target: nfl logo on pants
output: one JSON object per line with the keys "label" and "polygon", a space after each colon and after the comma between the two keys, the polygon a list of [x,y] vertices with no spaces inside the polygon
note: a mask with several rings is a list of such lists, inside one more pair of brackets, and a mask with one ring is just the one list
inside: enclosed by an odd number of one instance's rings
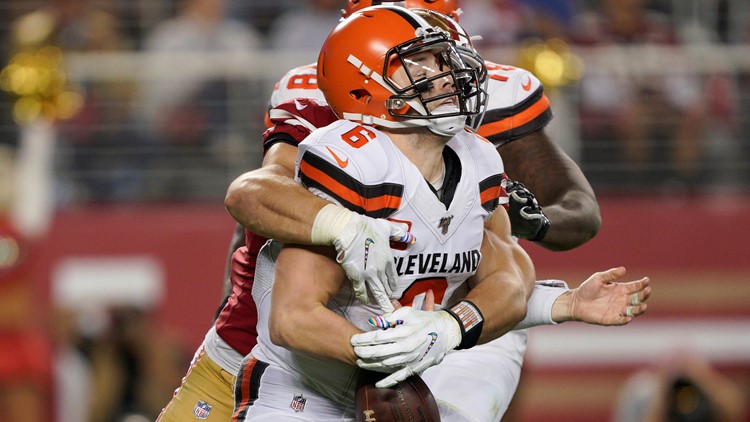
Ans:
{"label": "nfl logo on pants", "polygon": [[295,412],[302,412],[304,409],[307,399],[302,396],[302,394],[296,394],[293,398],[291,403],[290,406]]}
{"label": "nfl logo on pants", "polygon": [[202,401],[198,401],[193,411],[193,412],[197,419],[205,420],[208,416],[212,408],[213,407]]}

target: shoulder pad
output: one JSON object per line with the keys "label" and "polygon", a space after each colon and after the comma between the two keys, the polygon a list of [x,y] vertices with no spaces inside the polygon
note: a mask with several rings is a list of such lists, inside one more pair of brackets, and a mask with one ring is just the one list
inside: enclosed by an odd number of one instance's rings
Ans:
{"label": "shoulder pad", "polygon": [[338,119],[331,109],[326,103],[313,98],[296,98],[289,101],[283,102],[270,110],[268,116],[271,127],[265,131],[263,136],[265,149],[271,146],[268,142],[272,142],[277,135],[284,134],[293,141],[298,143],[305,139],[312,131],[318,128],[327,126]]}
{"label": "shoulder pad", "polygon": [[297,179],[318,195],[360,213],[377,218],[385,217],[396,211],[400,205],[404,187],[399,155],[388,137],[377,129],[347,121],[341,120],[315,132],[299,145],[297,160]]}
{"label": "shoulder pad", "polygon": [[277,83],[271,96],[269,105],[273,107],[281,103],[292,99],[301,97],[310,98],[315,98],[321,100],[325,100],[322,92],[318,89],[317,78],[317,69],[315,64],[308,65],[295,68],[287,72]]}
{"label": "shoulder pad", "polygon": [[487,62],[489,74],[488,91],[489,98],[486,111],[478,133],[488,139],[496,146],[518,139],[544,127],[553,118],[548,98],[544,94],[544,88],[540,81],[530,72],[524,69]]}

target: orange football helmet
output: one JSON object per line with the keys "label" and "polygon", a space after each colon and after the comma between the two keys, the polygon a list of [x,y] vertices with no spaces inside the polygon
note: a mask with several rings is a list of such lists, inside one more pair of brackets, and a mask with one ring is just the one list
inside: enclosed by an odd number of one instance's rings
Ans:
{"label": "orange football helmet", "polygon": [[353,13],[364,8],[377,5],[393,5],[405,7],[411,9],[418,8],[431,10],[448,16],[457,21],[461,11],[457,4],[457,0],[369,0],[347,0],[346,8],[342,10],[342,17],[345,18],[349,16]]}
{"label": "orange football helmet", "polygon": [[[479,80],[479,71],[471,64],[467,64],[457,50],[456,42],[448,32],[431,24],[415,11],[396,6],[374,6],[357,11],[338,24],[325,41],[318,59],[317,70],[318,85],[335,113],[341,118],[373,125],[395,128],[423,126],[440,135],[451,136],[464,128],[467,118],[479,114],[483,106],[483,90]],[[412,74],[407,57],[427,52],[433,54],[438,62],[439,72],[431,76]],[[435,82],[448,78],[452,90],[427,97]],[[403,86],[394,81],[390,76],[402,66],[410,83]],[[447,98],[456,99],[450,106],[443,106]],[[431,104],[442,104],[430,111]]]}

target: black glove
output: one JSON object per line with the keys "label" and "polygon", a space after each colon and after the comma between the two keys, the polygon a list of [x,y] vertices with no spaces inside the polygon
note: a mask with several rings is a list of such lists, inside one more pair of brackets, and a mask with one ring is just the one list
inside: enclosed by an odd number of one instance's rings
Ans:
{"label": "black glove", "polygon": [[550,225],[548,218],[544,214],[533,194],[519,182],[508,179],[504,179],[503,186],[507,192],[509,197],[508,212],[511,225],[511,231],[513,236],[533,241],[540,241],[546,234]]}

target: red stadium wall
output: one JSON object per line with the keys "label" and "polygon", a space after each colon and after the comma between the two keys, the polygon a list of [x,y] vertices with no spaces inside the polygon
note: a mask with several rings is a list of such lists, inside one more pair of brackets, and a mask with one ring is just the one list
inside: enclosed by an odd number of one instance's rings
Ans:
{"label": "red stadium wall", "polygon": [[[669,330],[672,322],[711,322],[723,327],[725,321],[740,321],[739,330],[744,330],[750,320],[750,262],[747,244],[750,234],[750,198],[666,198],[662,199],[600,198],[604,223],[599,235],[589,243],[573,251],[556,254],[525,243],[537,267],[538,278],[563,278],[576,285],[592,272],[620,265],[627,267],[629,277],[651,276],[654,290],[648,314],[628,327],[612,328],[602,332],[651,338],[642,331],[625,331],[631,328],[653,327],[657,330]],[[123,208],[96,207],[61,211],[56,216],[44,247],[44,283],[40,290],[49,293],[49,282],[54,266],[66,257],[151,256],[163,266],[166,282],[164,299],[155,311],[155,318],[164,329],[181,338],[190,351],[198,345],[210,323],[221,296],[222,274],[233,223],[221,203],[208,205],[166,205]],[[522,384],[509,420],[608,420],[616,392],[628,375],[637,369],[649,366],[654,355],[622,361],[594,359],[588,362],[587,350],[565,355],[545,333],[568,336],[573,343],[578,335],[590,340],[596,336],[570,325],[533,331]],[[746,388],[750,377],[750,351],[731,350],[719,356],[716,366]],[[549,352],[530,352],[545,341],[552,345]],[[750,332],[742,331],[736,335],[750,339]],[[550,353],[565,357],[558,364]],[[637,356],[639,348],[634,347],[632,354]]]}

